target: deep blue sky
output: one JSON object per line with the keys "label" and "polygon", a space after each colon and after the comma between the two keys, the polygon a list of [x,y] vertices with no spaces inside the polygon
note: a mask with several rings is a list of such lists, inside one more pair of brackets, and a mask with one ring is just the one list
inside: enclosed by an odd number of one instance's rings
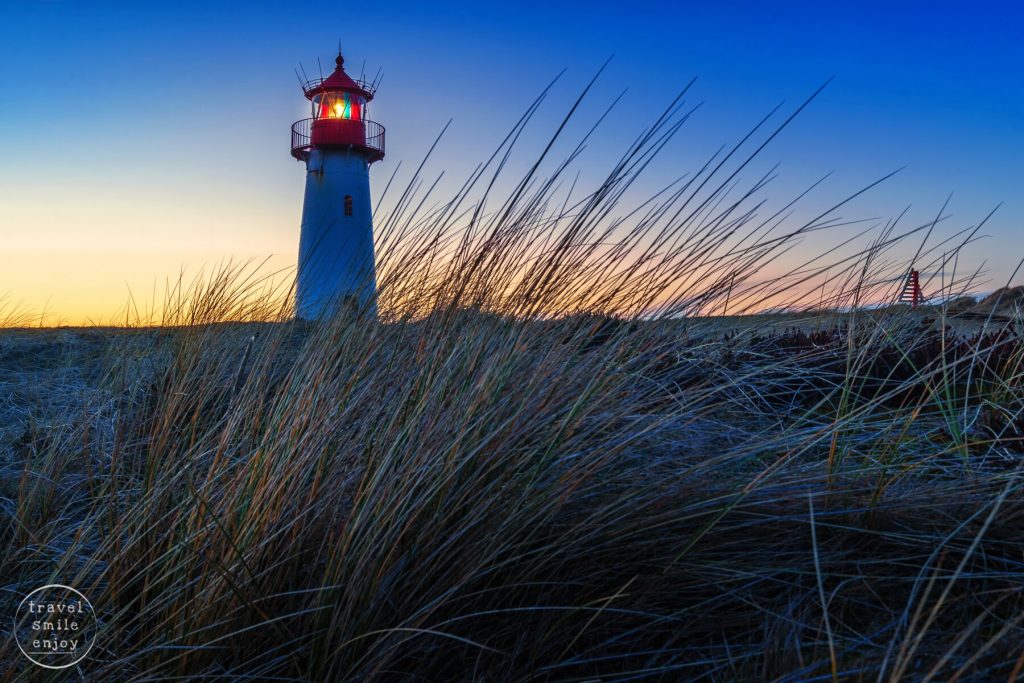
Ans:
{"label": "deep blue sky", "polygon": [[35,307],[42,301],[65,320],[104,316],[132,288],[228,254],[244,257],[276,254],[280,263],[294,262],[304,173],[286,150],[289,123],[308,114],[292,70],[301,62],[311,74],[319,57],[327,69],[340,37],[351,70],[382,68],[385,76],[371,115],[388,127],[388,157],[372,171],[378,189],[400,159],[413,166],[449,117],[455,120],[434,164],[456,179],[484,157],[543,86],[563,68],[567,70],[536,125],[537,140],[603,62],[614,57],[583,114],[585,122],[626,87],[630,94],[585,158],[586,169],[601,169],[695,75],[691,99],[704,105],[652,172],[651,190],[738,136],[781,100],[794,107],[827,78],[836,77],[823,94],[765,154],[764,166],[780,161],[782,177],[770,191],[781,201],[828,171],[835,171],[820,199],[819,206],[901,166],[906,170],[850,208],[851,215],[889,217],[912,204],[911,218],[927,220],[952,191],[950,229],[974,223],[999,202],[1005,202],[985,232],[993,236],[969,252],[974,262],[986,260],[995,287],[1024,255],[1024,55],[1020,35],[1024,12],[1008,3],[682,3],[622,2],[128,3],[25,0],[4,5],[0,70],[0,228],[4,241],[1,292]]}

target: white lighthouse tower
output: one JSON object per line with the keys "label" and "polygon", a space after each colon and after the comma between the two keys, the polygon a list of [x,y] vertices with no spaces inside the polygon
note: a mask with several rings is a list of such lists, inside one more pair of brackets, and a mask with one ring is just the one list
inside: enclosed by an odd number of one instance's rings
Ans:
{"label": "white lighthouse tower", "polygon": [[384,157],[384,127],[367,118],[367,105],[374,95],[372,85],[351,79],[344,70],[344,60],[339,52],[335,71],[326,78],[310,81],[302,87],[312,106],[312,117],[298,121],[292,127],[291,154],[305,163],[307,172],[302,216],[296,291],[296,316],[308,320],[329,318],[341,309],[375,316],[375,273],[372,213],[369,183],[369,165]]}

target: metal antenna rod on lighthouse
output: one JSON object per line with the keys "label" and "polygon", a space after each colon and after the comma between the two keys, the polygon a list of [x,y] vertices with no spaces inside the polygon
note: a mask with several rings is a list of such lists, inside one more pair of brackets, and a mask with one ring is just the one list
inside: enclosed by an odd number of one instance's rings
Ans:
{"label": "metal antenna rod on lighthouse", "polygon": [[300,239],[296,294],[296,315],[309,320],[329,318],[341,311],[360,312],[371,316],[376,314],[376,283],[369,166],[384,157],[384,127],[367,117],[367,105],[374,95],[373,89],[347,76],[339,45],[335,71],[325,78],[304,83],[303,90],[312,107],[312,117],[298,121],[292,127],[292,156],[306,164],[306,180]]}

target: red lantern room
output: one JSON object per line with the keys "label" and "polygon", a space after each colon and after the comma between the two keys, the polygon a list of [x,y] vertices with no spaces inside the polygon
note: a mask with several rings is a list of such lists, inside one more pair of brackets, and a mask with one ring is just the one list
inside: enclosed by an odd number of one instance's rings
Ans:
{"label": "red lantern room", "polygon": [[343,58],[340,54],[336,59],[336,70],[326,78],[313,80],[303,86],[305,97],[310,100],[312,108],[312,118],[298,121],[292,126],[292,154],[297,160],[307,161],[310,148],[337,149],[342,148],[366,153],[368,164],[384,158],[384,127],[367,118],[367,103],[373,99],[373,89],[370,84],[352,79],[345,71]]}

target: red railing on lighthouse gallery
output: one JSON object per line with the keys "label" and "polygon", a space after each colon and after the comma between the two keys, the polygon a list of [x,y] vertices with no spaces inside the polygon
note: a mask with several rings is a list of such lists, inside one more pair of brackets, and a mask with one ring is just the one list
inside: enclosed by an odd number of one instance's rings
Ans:
{"label": "red railing on lighthouse gallery", "polygon": [[[368,82],[361,78],[356,78],[352,81],[362,90],[366,97],[367,101],[372,100],[375,94],[376,88],[376,82]],[[302,84],[303,92],[307,98],[311,98],[313,94],[317,91],[326,79],[325,77],[308,80]]]}
{"label": "red railing on lighthouse gallery", "polygon": [[306,160],[313,145],[325,147],[342,147],[351,146],[361,148],[369,153],[370,161],[376,161],[384,158],[385,144],[385,128],[377,122],[366,120],[336,119],[318,119],[307,118],[294,123],[291,132],[291,153],[296,159]]}

